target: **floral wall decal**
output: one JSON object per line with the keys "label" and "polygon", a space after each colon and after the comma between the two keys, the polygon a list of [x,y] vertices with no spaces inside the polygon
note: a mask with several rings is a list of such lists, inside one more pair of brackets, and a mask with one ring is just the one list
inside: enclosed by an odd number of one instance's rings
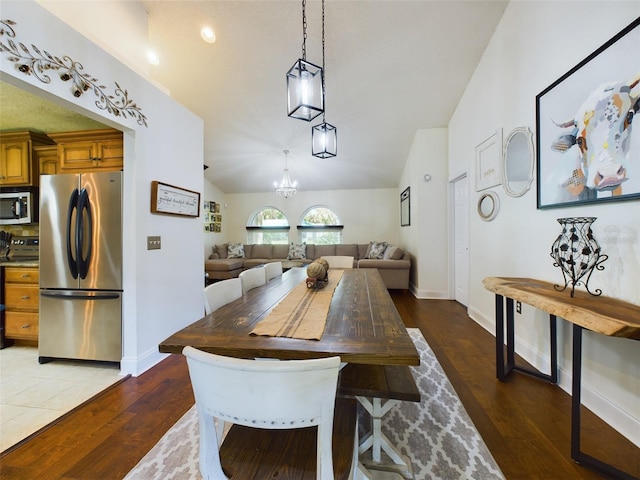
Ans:
{"label": "floral wall decal", "polygon": [[99,84],[99,80],[87,73],[83,73],[83,65],[67,56],[59,57],[54,55],[31,44],[31,49],[21,42],[17,43],[12,39],[16,37],[14,27],[17,23],[11,20],[0,20],[0,38],[6,37],[6,42],[0,39],[0,52],[5,52],[9,54],[8,60],[15,63],[18,70],[27,75],[34,75],[37,79],[46,84],[51,82],[50,72],[56,72],[61,80],[71,83],[71,92],[76,97],[80,97],[85,91],[93,91],[97,99],[95,104],[100,110],[105,110],[116,117],[120,116],[124,118],[133,117],[139,125],[147,126],[147,119],[138,105],[129,98],[127,90],[122,88],[116,81],[114,94],[110,95],[106,93],[106,86]]}

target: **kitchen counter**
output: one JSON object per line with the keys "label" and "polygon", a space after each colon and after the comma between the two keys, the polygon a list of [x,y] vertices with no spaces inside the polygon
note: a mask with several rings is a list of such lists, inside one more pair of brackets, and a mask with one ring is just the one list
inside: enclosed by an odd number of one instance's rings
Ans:
{"label": "kitchen counter", "polygon": [[0,259],[0,267],[39,267],[39,258],[23,257],[25,258],[15,258],[11,259],[7,258]]}

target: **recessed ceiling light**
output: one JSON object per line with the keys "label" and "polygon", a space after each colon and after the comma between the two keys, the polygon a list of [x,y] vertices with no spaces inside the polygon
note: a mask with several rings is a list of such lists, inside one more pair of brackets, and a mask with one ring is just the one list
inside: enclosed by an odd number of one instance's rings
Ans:
{"label": "recessed ceiling light", "polygon": [[202,28],[200,33],[203,40],[208,43],[213,43],[217,40],[216,39],[215,33],[211,27],[206,26]]}
{"label": "recessed ceiling light", "polygon": [[158,55],[154,52],[153,51],[149,51],[147,52],[147,56],[148,62],[152,65],[159,65],[160,61],[160,59]]}

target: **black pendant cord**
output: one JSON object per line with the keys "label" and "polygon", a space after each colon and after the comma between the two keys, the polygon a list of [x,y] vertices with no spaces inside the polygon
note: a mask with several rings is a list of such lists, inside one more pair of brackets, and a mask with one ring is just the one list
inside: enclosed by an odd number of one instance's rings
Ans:
{"label": "black pendant cord", "polygon": [[306,47],[307,31],[306,8],[306,0],[302,0],[302,18],[303,32],[302,55],[302,59],[306,61]]}
{"label": "black pendant cord", "polygon": [[323,117],[323,123],[326,123],[326,116],[325,118],[326,110],[326,90],[325,79],[326,75],[325,62],[325,0],[322,0],[322,91],[324,108],[322,113]]}

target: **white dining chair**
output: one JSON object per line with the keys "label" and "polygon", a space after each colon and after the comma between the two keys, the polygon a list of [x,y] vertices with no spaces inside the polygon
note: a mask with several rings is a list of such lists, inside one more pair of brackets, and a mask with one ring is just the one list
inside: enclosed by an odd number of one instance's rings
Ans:
{"label": "white dining chair", "polygon": [[216,310],[222,306],[242,296],[242,281],[238,278],[233,278],[216,282],[204,288],[202,293],[204,302],[205,314],[208,314]]}
{"label": "white dining chair", "polygon": [[252,289],[265,284],[266,280],[265,268],[264,265],[257,267],[251,268],[243,271],[238,275],[242,283],[242,289],[243,295]]}
{"label": "white dining chair", "polygon": [[[182,350],[187,359],[196,405],[200,435],[199,454],[200,471],[204,479],[236,479],[285,477],[286,472],[306,472],[302,476],[319,480],[348,479],[357,474],[357,404],[352,398],[336,397],[337,382],[340,363],[340,357],[274,362],[248,360],[215,355],[187,346]],[[232,423],[223,441],[224,422]],[[317,449],[300,447],[313,444],[315,439]]]}
{"label": "white dining chair", "polygon": [[267,282],[273,278],[283,275],[283,266],[281,260],[276,262],[270,262],[265,265],[265,274]]}
{"label": "white dining chair", "polygon": [[344,269],[349,269],[353,268],[354,258],[353,256],[323,256],[322,258],[326,260],[329,264],[329,268]]}

